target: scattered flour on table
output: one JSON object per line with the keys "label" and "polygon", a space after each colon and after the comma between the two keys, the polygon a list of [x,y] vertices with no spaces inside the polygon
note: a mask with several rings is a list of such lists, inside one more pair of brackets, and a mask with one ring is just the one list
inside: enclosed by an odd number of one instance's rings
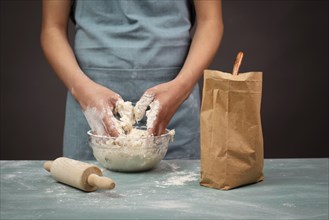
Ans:
{"label": "scattered flour on table", "polygon": [[170,171],[175,172],[179,170],[181,168],[176,164],[172,163],[168,163],[165,161],[161,162],[155,169],[155,170],[164,171]]}
{"label": "scattered flour on table", "polygon": [[297,206],[293,203],[283,203],[282,205],[286,207],[294,208]]}
{"label": "scattered flour on table", "polygon": [[178,209],[183,210],[181,209],[186,209],[190,208],[191,205],[189,203],[181,202],[183,201],[171,200],[164,200],[162,201],[152,201],[152,203],[148,205],[150,206],[148,207],[159,209],[173,209],[177,210]]}
{"label": "scattered flour on table", "polygon": [[185,183],[190,182],[197,180],[197,175],[191,172],[188,174],[184,174],[180,176],[174,176],[167,179],[166,181],[162,182],[163,185],[170,186],[174,185],[177,186],[185,185]]}
{"label": "scattered flour on table", "polygon": [[2,176],[1,179],[2,180],[10,180],[16,178],[16,175],[14,174],[6,174]]}
{"label": "scattered flour on table", "polygon": [[19,160],[9,161],[10,160],[6,161],[0,161],[0,165],[1,169],[8,168],[13,168],[17,167],[26,166],[33,164],[33,161]]}
{"label": "scattered flour on table", "polygon": [[180,167],[176,164],[172,163],[173,164],[169,164],[172,170],[173,171],[177,171]]}
{"label": "scattered flour on table", "polygon": [[198,174],[192,172],[188,172],[180,171],[181,172],[176,172],[174,173],[168,178],[167,179],[160,182],[161,181],[155,181],[156,185],[157,183],[156,187],[165,188],[169,186],[181,186],[185,185],[189,182],[197,181],[198,179]]}

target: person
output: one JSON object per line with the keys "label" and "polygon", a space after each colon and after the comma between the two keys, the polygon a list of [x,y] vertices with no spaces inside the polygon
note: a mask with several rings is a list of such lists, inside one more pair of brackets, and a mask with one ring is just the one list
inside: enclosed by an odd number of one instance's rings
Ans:
{"label": "person", "polygon": [[[134,0],[127,1],[117,0],[100,0],[96,1],[80,0],[72,1],[55,0],[51,1],[43,0],[42,13],[41,45],[48,61],[58,76],[68,89],[63,144],[63,155],[75,159],[93,159],[92,152],[88,144],[87,132],[90,128],[83,113],[88,109],[95,109],[107,134],[111,136],[117,136],[118,132],[113,125],[113,113],[117,101],[121,99],[135,103],[151,96],[150,102],[158,101],[160,107],[152,127],[149,132],[154,135],[164,134],[166,128],[175,129],[176,133],[173,143],[170,145],[165,159],[198,159],[200,154],[200,130],[199,125],[200,103],[198,81],[214,57],[219,47],[223,33],[223,26],[220,0],[204,0],[200,1],[178,0],[174,1]],[[74,48],[70,45],[68,37],[68,24],[70,17],[75,25]],[[192,31],[195,25],[193,37]]]}

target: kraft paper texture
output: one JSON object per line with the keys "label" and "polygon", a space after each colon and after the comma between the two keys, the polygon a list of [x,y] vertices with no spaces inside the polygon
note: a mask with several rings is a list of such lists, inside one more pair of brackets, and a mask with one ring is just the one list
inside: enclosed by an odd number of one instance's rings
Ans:
{"label": "kraft paper texture", "polygon": [[262,181],[264,177],[263,172],[264,157],[263,154],[263,138],[260,113],[262,89],[262,72],[254,72],[242,73],[235,76],[229,73],[211,70],[205,70],[204,75],[204,82],[200,121],[201,149],[201,176],[200,185],[218,189],[227,190],[244,185]]}

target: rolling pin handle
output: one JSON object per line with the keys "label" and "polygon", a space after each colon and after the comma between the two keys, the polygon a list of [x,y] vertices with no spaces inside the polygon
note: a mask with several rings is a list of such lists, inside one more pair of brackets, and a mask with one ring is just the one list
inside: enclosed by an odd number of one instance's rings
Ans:
{"label": "rolling pin handle", "polygon": [[113,189],[115,186],[115,182],[109,178],[101,176],[99,176],[95,174],[92,174],[88,176],[88,180],[87,180],[89,185],[94,186],[95,186],[100,189]]}
{"label": "rolling pin handle", "polygon": [[46,161],[43,165],[44,169],[48,171],[49,172],[50,172],[53,161]]}

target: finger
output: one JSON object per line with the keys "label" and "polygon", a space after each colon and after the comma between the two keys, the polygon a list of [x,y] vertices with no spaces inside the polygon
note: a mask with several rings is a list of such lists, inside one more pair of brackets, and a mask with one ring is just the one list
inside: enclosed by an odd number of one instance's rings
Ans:
{"label": "finger", "polygon": [[159,124],[158,127],[156,134],[158,136],[163,135],[161,134],[165,134],[167,125],[169,123],[163,122]]}
{"label": "finger", "polygon": [[117,129],[121,128],[119,125],[119,121],[114,117],[112,112],[111,111],[107,111],[107,112],[103,118],[102,122],[103,122],[104,127],[108,135],[112,137],[116,137],[120,135],[122,132],[122,131]]}
{"label": "finger", "polygon": [[113,103],[115,103],[120,100],[124,100],[123,99],[119,94],[115,93],[114,95],[110,97],[110,101]]}
{"label": "finger", "polygon": [[[149,129],[149,134],[157,136],[158,134],[159,125],[162,123],[162,118],[160,108],[160,104],[158,100],[156,100],[150,104],[150,109],[146,114],[147,118],[147,122],[146,124],[148,131]],[[163,112],[162,113],[163,115]]]}
{"label": "finger", "polygon": [[160,109],[160,102],[157,100],[153,101],[150,105],[150,110],[146,112],[147,120],[147,121],[146,125],[148,129],[152,128],[155,121],[157,121],[159,114],[158,116]]}
{"label": "finger", "polygon": [[148,129],[148,133],[151,135],[155,136],[159,136],[163,134],[165,134],[166,130],[166,127],[168,123],[163,121],[157,120],[156,122],[155,120],[154,126],[152,128]]}
{"label": "finger", "polygon": [[156,121],[154,121],[154,123],[152,127],[148,128],[147,128],[149,136],[150,135],[157,136],[157,133],[159,124],[158,120]]}
{"label": "finger", "polygon": [[146,93],[148,92],[144,93],[140,100],[137,102],[135,108],[134,106],[134,110],[135,118],[137,122],[141,120],[144,116],[147,108],[154,99],[155,95],[152,93]]}
{"label": "finger", "polygon": [[106,135],[107,133],[103,125],[102,120],[104,113],[103,113],[99,111],[94,107],[87,107],[85,111],[83,112],[88,124],[93,132],[94,134],[101,135]]}
{"label": "finger", "polygon": [[149,130],[149,134],[156,136],[159,136],[165,133],[166,127],[168,123],[164,121],[162,121],[158,119],[156,122],[155,120],[154,127]]}
{"label": "finger", "polygon": [[107,134],[108,135],[112,137],[118,137],[120,134],[116,128],[114,121],[114,120],[107,117],[104,117],[103,120],[103,124]]}

